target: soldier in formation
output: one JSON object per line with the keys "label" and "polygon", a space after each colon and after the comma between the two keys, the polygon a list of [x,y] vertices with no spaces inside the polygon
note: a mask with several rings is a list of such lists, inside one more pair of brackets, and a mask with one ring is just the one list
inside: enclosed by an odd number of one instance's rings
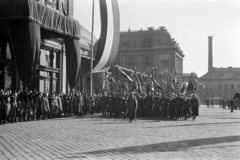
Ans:
{"label": "soldier in formation", "polygon": [[112,93],[109,96],[105,91],[100,100],[100,105],[102,112],[102,117],[116,118],[123,117],[121,118],[129,117],[129,123],[135,118],[143,119],[151,119],[174,120],[186,120],[192,118],[192,120],[195,120],[199,113],[199,100],[195,93],[191,96],[180,95],[173,95],[169,96],[165,95],[153,94],[150,93],[147,95],[138,94],[134,92],[127,94],[126,92],[122,94],[118,94]]}

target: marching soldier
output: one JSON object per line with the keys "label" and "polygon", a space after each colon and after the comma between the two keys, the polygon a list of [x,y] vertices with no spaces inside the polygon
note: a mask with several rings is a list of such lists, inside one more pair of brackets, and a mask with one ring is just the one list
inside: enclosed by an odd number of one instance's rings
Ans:
{"label": "marching soldier", "polygon": [[115,99],[113,94],[112,96],[111,93],[108,98],[108,111],[110,115],[110,118],[112,118],[114,109],[115,101],[114,103]]}
{"label": "marching soldier", "polygon": [[146,98],[145,97],[146,111],[146,116],[147,118],[151,118],[152,114],[152,108],[153,104],[152,95],[151,97],[150,92]]}
{"label": "marching soldier", "polygon": [[199,113],[198,114],[199,107],[199,103],[198,96],[197,98],[195,94],[194,93],[192,100],[191,98],[192,112],[192,116],[193,116],[192,120],[195,120],[196,119],[196,115],[197,117]]}
{"label": "marching soldier", "polygon": [[118,94],[118,92],[115,97],[115,101],[114,110],[114,116],[116,119],[119,115],[120,111],[120,106],[121,100]]}
{"label": "marching soldier", "polygon": [[126,93],[125,92],[122,98],[121,107],[121,113],[124,118],[127,114],[128,104],[128,98]]}
{"label": "marching soldier", "polygon": [[159,110],[160,104],[159,101],[160,103],[160,99],[157,94],[153,99],[153,115],[155,119],[159,117]]}
{"label": "marching soldier", "polygon": [[144,100],[143,96],[139,95],[138,98],[138,103],[139,101],[138,106],[138,117],[140,118],[144,117],[145,113],[144,115],[145,111],[145,107]]}
{"label": "marching soldier", "polygon": [[107,94],[105,91],[103,95],[101,98],[100,102],[102,114],[102,117],[106,117],[107,111],[108,99]]}
{"label": "marching soldier", "polygon": [[188,120],[187,119],[190,115],[190,110],[189,112],[190,106],[190,99],[186,97],[185,98],[183,104],[183,112],[184,120]]}
{"label": "marching soldier", "polygon": [[162,118],[165,119],[167,118],[167,114],[168,110],[169,100],[167,96],[165,94],[164,97],[162,99]]}
{"label": "marching soldier", "polygon": [[183,114],[183,101],[184,101],[182,96],[181,95],[178,95],[177,99],[176,97],[176,113],[177,119],[179,119],[183,116],[182,112]]}
{"label": "marching soldier", "polygon": [[170,101],[169,106],[169,115],[171,119],[172,121],[175,115],[175,108],[176,102],[175,104],[175,99],[172,95],[169,100]]}

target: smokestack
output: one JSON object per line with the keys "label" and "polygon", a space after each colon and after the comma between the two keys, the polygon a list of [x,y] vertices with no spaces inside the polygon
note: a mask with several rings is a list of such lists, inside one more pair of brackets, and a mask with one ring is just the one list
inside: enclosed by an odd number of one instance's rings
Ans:
{"label": "smokestack", "polygon": [[212,70],[213,66],[213,61],[212,46],[212,36],[209,36],[208,39],[208,72],[210,72]]}

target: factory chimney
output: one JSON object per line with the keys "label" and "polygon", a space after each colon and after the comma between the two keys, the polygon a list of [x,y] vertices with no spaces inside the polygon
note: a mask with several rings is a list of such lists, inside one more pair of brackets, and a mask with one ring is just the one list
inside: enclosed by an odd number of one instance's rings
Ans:
{"label": "factory chimney", "polygon": [[213,61],[212,46],[212,36],[209,36],[208,39],[208,72],[210,72],[212,70],[213,66]]}

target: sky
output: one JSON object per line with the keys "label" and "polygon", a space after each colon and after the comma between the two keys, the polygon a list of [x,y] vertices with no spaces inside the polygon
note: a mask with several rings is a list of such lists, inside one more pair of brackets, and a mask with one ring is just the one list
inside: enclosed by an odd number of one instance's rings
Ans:
{"label": "sky", "polygon": [[[213,67],[240,67],[240,0],[118,0],[120,15],[120,31],[125,31],[129,29],[134,30],[147,29],[147,27],[152,27],[157,28],[160,26],[165,26],[172,36],[178,43],[185,56],[183,62],[183,73],[188,73],[195,72],[200,77],[206,73],[208,69],[208,36],[213,36]],[[90,31],[91,31],[92,21],[92,4],[93,0],[74,0],[74,18],[78,20],[80,24]],[[95,0],[94,29],[94,35],[99,38],[101,28],[100,23],[99,0]]]}

